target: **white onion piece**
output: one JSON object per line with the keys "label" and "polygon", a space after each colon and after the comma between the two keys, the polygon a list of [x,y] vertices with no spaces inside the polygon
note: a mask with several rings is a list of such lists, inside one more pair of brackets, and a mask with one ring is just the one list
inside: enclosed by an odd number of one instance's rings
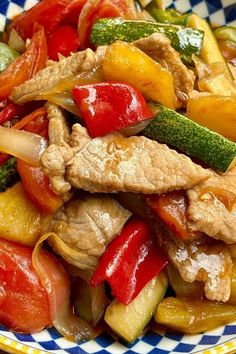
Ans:
{"label": "white onion piece", "polygon": [[133,136],[137,134],[146,128],[151,122],[153,118],[149,119],[147,119],[140,122],[134,125],[130,126],[127,127],[119,130],[120,133],[125,136]]}
{"label": "white onion piece", "polygon": [[36,270],[42,284],[47,292],[49,303],[51,320],[55,328],[65,337],[70,340],[78,342],[82,340],[88,340],[95,337],[96,333],[92,327],[74,314],[70,305],[70,281],[64,269],[57,259],[42,249],[43,243],[46,240],[51,237],[57,237],[57,235],[52,233],[47,233],[40,238],[35,246],[32,257],[33,266]]}
{"label": "white onion piece", "polygon": [[21,159],[36,166],[40,165],[40,157],[43,152],[46,148],[48,143],[46,139],[38,135],[21,130],[14,129],[10,128],[0,127],[0,152],[6,153],[12,155]]}
{"label": "white onion piece", "polygon": [[12,29],[10,33],[9,39],[8,43],[9,47],[17,51],[17,52],[22,53],[25,51],[25,43],[24,41],[19,35],[15,29]]}

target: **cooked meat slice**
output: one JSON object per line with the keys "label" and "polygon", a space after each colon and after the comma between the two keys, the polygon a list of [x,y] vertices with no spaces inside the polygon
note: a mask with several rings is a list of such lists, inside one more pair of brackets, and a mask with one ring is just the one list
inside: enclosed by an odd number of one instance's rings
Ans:
{"label": "cooked meat slice", "polygon": [[49,138],[49,143],[51,144],[64,145],[64,143],[68,143],[70,139],[70,134],[68,125],[66,121],[66,115],[65,111],[58,106],[54,104],[50,103],[47,103],[46,108],[48,116],[49,124],[48,130]]}
{"label": "cooked meat slice", "polygon": [[67,182],[64,177],[66,167],[69,162],[73,157],[73,152],[69,145],[61,146],[55,145],[53,144],[48,147],[48,149],[42,154],[41,161],[44,168],[44,173],[50,177],[50,180],[53,191],[58,194],[62,194],[70,191],[71,187],[70,183]]}
{"label": "cooked meat slice", "polygon": [[189,225],[192,229],[201,231],[214,238],[219,239],[227,243],[232,243],[236,242],[236,170],[234,169],[227,174],[220,176],[215,176],[190,190],[187,193],[189,200],[188,216],[191,221]]}
{"label": "cooked meat slice", "polygon": [[221,301],[225,302],[229,299],[231,290],[231,276],[232,262],[230,252],[226,245],[222,242],[213,240],[204,236],[201,240],[185,243],[175,238],[169,239],[164,242],[165,248],[170,260],[179,271],[184,280],[191,283],[195,281],[202,281],[206,284],[204,288],[206,297],[211,300]]}
{"label": "cooked meat slice", "polygon": [[79,73],[83,71],[91,71],[97,64],[98,59],[95,53],[90,49],[85,49],[87,50],[73,54],[69,57],[61,60],[55,64],[47,67],[38,72],[33,78],[20,85],[13,89],[11,95],[11,99],[16,103],[21,104],[33,100],[41,93],[51,88],[63,80]]}
{"label": "cooked meat slice", "polygon": [[194,73],[185,66],[181,60],[180,55],[171,45],[171,41],[163,34],[159,33],[155,33],[150,36],[145,38],[140,39],[134,42],[135,46],[136,46],[143,51],[154,60],[158,62],[172,73],[174,81],[175,89],[177,97],[182,101],[185,101],[189,96],[193,89],[195,78]]}
{"label": "cooked meat slice", "polygon": [[[99,192],[109,193],[110,192],[126,191],[149,194],[154,193],[160,194],[168,191],[180,189],[188,189],[210,177],[212,172],[194,163],[187,157],[172,150],[165,145],[141,136],[135,136],[127,138],[118,133],[116,133],[93,139],[90,139],[85,128],[82,127],[78,124],[74,124],[73,129],[72,138],[70,144],[73,148],[69,151],[62,151],[57,145],[51,145],[44,153],[41,160],[46,174],[50,176],[64,176],[66,181],[70,183],[73,187],[86,190],[92,193]],[[50,179],[55,190],[54,179]]]}
{"label": "cooked meat slice", "polygon": [[[95,269],[98,259],[103,253],[107,245],[122,229],[124,225],[131,215],[129,211],[123,208],[116,200],[109,196],[100,196],[89,196],[79,199],[72,200],[59,209],[53,217],[48,231],[55,233],[66,245],[67,252],[62,254],[61,247],[57,247],[57,243],[53,242],[51,243],[57,253],[61,254],[68,262],[73,264],[82,269]],[[73,250],[68,253],[68,249]]]}

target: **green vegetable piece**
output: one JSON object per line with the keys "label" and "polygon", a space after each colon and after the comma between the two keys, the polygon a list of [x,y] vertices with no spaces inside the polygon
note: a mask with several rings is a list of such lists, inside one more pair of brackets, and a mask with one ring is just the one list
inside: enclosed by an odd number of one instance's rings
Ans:
{"label": "green vegetable piece", "polygon": [[228,40],[232,41],[236,43],[236,27],[228,26],[221,26],[223,27],[218,27],[218,28],[214,30],[214,34],[217,39],[220,40]]}
{"label": "green vegetable piece", "polygon": [[171,9],[163,10],[157,7],[156,3],[152,1],[147,7],[147,11],[154,17],[157,22],[171,24],[184,26],[188,26],[187,25],[189,14],[184,14],[182,15],[174,9]]}
{"label": "green vegetable piece", "polygon": [[182,115],[170,109],[161,106],[159,113],[150,124],[142,133],[147,137],[169,145],[182,151],[186,154],[197,158],[208,164],[215,169],[224,172],[227,170],[233,161],[236,155],[236,144],[220,135],[196,123]]}
{"label": "green vegetable piece", "polygon": [[16,166],[16,158],[12,157],[6,163],[1,166],[0,167],[0,192],[2,192],[6,190],[9,187],[14,184],[17,179],[18,176]]}
{"label": "green vegetable piece", "polygon": [[127,42],[131,42],[148,36],[154,33],[163,33],[170,39],[173,47],[182,54],[182,57],[186,62],[191,63],[191,55],[194,53],[199,54],[201,50],[203,41],[203,32],[196,29],[188,28],[169,24],[157,23],[151,21],[131,20],[126,20],[119,18],[113,19],[100,19],[93,25],[91,36],[91,42],[97,46],[104,45],[108,45],[118,40],[122,40]]}
{"label": "green vegetable piece", "polygon": [[15,58],[19,56],[19,53],[13,49],[12,49],[7,45],[4,43],[0,43],[0,73],[4,71],[7,67]]}
{"label": "green vegetable piece", "polygon": [[168,285],[168,281],[165,273],[161,272],[148,283],[147,284],[133,301],[129,305],[125,305],[118,302],[116,298],[107,308],[105,315],[105,322],[110,326],[112,330],[125,340],[132,343],[143,331],[146,325],[147,325],[154,313],[158,304],[160,303],[164,296]]}

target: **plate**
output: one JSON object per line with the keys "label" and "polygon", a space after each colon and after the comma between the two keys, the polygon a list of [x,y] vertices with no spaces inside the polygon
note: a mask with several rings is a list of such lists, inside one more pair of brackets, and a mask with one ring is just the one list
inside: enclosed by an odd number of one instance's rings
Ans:
{"label": "plate", "polygon": [[[187,336],[183,335],[166,333],[162,335],[148,333],[138,339],[131,345],[125,343],[121,341],[116,341],[106,334],[102,334],[94,340],[79,344],[73,343],[65,339],[54,329],[48,329],[36,334],[31,335],[15,334],[0,325],[0,349],[4,350],[10,353],[41,354],[45,353],[70,354],[128,354],[175,354],[186,353],[221,354],[236,353],[236,322],[203,334]],[[200,16],[208,19],[213,23],[221,25],[228,24],[236,26],[236,0],[209,0],[205,1],[197,0],[176,0],[172,1],[166,0],[167,7],[173,7],[182,12],[194,11]],[[2,31],[6,22],[13,17],[24,10],[28,9],[32,6],[37,3],[37,0],[0,0],[0,31]]]}

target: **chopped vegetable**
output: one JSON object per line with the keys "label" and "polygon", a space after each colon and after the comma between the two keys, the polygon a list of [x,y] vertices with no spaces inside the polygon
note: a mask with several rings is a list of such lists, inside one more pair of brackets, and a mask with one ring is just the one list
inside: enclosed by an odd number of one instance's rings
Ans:
{"label": "chopped vegetable", "polygon": [[0,193],[0,237],[12,241],[29,246],[33,247],[36,243],[40,235],[41,231],[41,215],[39,211],[30,200],[24,191],[22,184],[19,182],[4,192]]}
{"label": "chopped vegetable", "polygon": [[16,181],[18,176],[16,168],[16,160],[15,158],[11,158],[2,165],[0,165],[0,192],[2,192],[6,190],[9,187]]}
{"label": "chopped vegetable", "polygon": [[81,318],[86,321],[94,325],[98,323],[104,314],[105,310],[108,300],[106,296],[105,291],[104,284],[99,285],[95,288],[90,287],[87,281],[81,278],[77,277],[74,284],[72,293],[73,295],[73,302],[76,311]]}
{"label": "chopped vegetable", "polygon": [[19,56],[19,53],[14,50],[4,43],[1,43],[0,41],[0,73],[3,72],[12,61]]}
{"label": "chopped vegetable", "polygon": [[149,281],[139,294],[129,305],[125,305],[121,303],[116,299],[108,306],[105,315],[105,321],[112,329],[116,333],[120,336],[125,340],[131,343],[141,334],[153,315],[155,310],[157,306],[160,302],[165,294],[167,288],[168,282],[165,273],[161,272],[160,274]]}
{"label": "chopped vegetable", "polygon": [[211,301],[197,299],[199,300],[191,299],[180,299],[171,297],[169,298],[165,298],[158,306],[155,315],[155,320],[160,324],[166,326],[171,329],[183,332],[189,334],[195,334],[207,331],[236,320],[236,307]]}
{"label": "chopped vegetable", "polygon": [[236,141],[236,132],[233,128],[236,124],[236,118],[235,114],[236,110],[236,100],[234,97],[214,96],[210,95],[208,96],[202,96],[190,98],[187,102],[187,116],[199,124],[208,128],[218,133],[231,140]]}
{"label": "chopped vegetable", "polygon": [[188,221],[187,214],[188,202],[187,197],[185,191],[174,191],[169,193],[160,195],[153,195],[146,198],[147,204],[155,214],[159,216],[162,220],[175,235],[181,239],[185,240],[192,239],[196,236],[196,232],[192,232],[188,227]]}
{"label": "chopped vegetable", "polygon": [[212,31],[209,25],[206,21],[195,14],[192,14],[188,19],[188,25],[194,29],[198,29],[204,32],[204,37],[203,44],[200,55],[201,57],[205,62],[208,65],[213,63],[220,62],[224,65],[225,71],[232,80],[232,76],[228,66],[220,50],[216,40]]}
{"label": "chopped vegetable", "polygon": [[199,53],[202,47],[203,39],[203,32],[197,29],[185,28],[169,24],[157,23],[151,21],[131,20],[125,20],[121,18],[114,19],[101,19],[94,24],[91,34],[91,41],[95,46],[111,44],[117,40],[121,40],[129,42],[132,42],[141,38],[147,37],[154,33],[163,33],[170,39],[173,47],[182,54],[182,56],[187,62],[191,62],[191,55]]}
{"label": "chopped vegetable", "polygon": [[108,246],[105,252],[102,256],[94,274],[91,280],[91,285],[96,286],[102,283],[103,280],[107,280],[111,287],[113,295],[122,303],[126,305],[130,303],[140,292],[147,283],[162,270],[167,263],[167,257],[156,247],[152,238],[151,233],[146,223],[140,219],[136,219],[134,218],[125,225],[122,231]]}
{"label": "chopped vegetable", "polygon": [[189,14],[181,14],[174,9],[170,9],[164,10],[160,8],[158,8],[155,1],[152,1],[147,8],[150,14],[154,17],[157,22],[171,24],[184,26],[188,26],[187,25]]}
{"label": "chopped vegetable", "polygon": [[78,29],[80,41],[81,43],[81,47],[84,48],[88,47],[90,43],[90,34],[92,27],[96,20],[103,18],[123,17],[124,18],[136,18],[136,11],[135,6],[133,0],[87,0],[83,8],[79,17]]}
{"label": "chopped vegetable", "polygon": [[73,313],[70,303],[70,282],[68,276],[58,259],[50,254],[42,250],[42,244],[47,239],[47,235],[40,238],[34,249],[32,259],[33,265],[37,272],[41,282],[44,285],[48,295],[51,320],[54,326],[61,334],[69,339],[77,342],[83,340],[88,340],[95,337],[95,332],[92,327]]}
{"label": "chopped vegetable", "polygon": [[218,40],[222,40],[226,41],[227,40],[232,41],[236,43],[236,28],[231,26],[221,26],[223,27],[219,27],[214,30],[214,34],[215,36]]}
{"label": "chopped vegetable", "polygon": [[6,325],[9,329],[23,333],[35,333],[51,325],[52,323],[50,319],[48,298],[45,289],[40,283],[37,275],[32,265],[32,249],[7,241],[0,239],[0,256],[1,260],[0,267],[1,298],[0,305],[0,323]]}
{"label": "chopped vegetable", "polygon": [[236,305],[236,267],[235,258],[233,257],[234,258],[233,261],[232,271],[231,278],[231,292],[230,297],[227,303],[231,305]]}
{"label": "chopped vegetable", "polygon": [[203,282],[195,281],[191,283],[184,280],[183,279],[178,271],[170,262],[166,268],[167,273],[169,282],[171,287],[174,291],[177,297],[190,298],[196,298],[200,299],[204,297],[204,284]]}
{"label": "chopped vegetable", "polygon": [[38,26],[40,25],[35,25],[34,34],[29,45],[24,53],[13,61],[7,68],[5,71],[0,74],[0,98],[5,98],[9,96],[13,88],[19,85],[27,80],[31,78],[40,70],[45,67],[46,62],[47,58],[47,46],[46,39],[43,27]]}
{"label": "chopped vegetable", "polygon": [[15,29],[12,29],[10,33],[8,43],[9,47],[22,54],[25,51],[26,47],[24,40],[21,38]]}
{"label": "chopped vegetable", "polygon": [[[27,132],[9,128],[0,127],[0,151],[14,156],[19,158],[34,165],[40,165],[40,156],[47,146],[47,142],[44,138],[32,133]],[[11,142],[14,141],[14,144]]]}
{"label": "chopped vegetable", "polygon": [[51,35],[48,41],[48,54],[49,58],[55,61],[59,60],[58,59],[58,54],[60,54],[66,57],[73,53],[77,52],[79,47],[79,40],[78,35],[76,30],[70,26],[66,25],[62,26],[60,26],[56,28],[56,29]]}
{"label": "chopped vegetable", "polygon": [[[107,49],[103,65],[104,79],[118,81],[129,83],[139,90],[147,99],[162,103],[164,105],[171,108],[176,108],[177,104],[174,87],[173,78],[170,72],[166,70],[159,64],[153,60],[139,49],[125,42],[118,42],[113,44]],[[131,71],[133,75],[130,75]]]}
{"label": "chopped vegetable", "polygon": [[13,103],[9,103],[0,113],[0,125],[1,125],[6,122],[10,121],[15,118],[20,118],[29,112],[32,108],[32,107],[31,103],[21,106]]}
{"label": "chopped vegetable", "polygon": [[136,124],[141,121],[151,118],[153,114],[148,107],[141,93],[131,86],[126,84],[111,82],[109,83],[102,83],[87,85],[75,86],[72,92],[73,92],[74,99],[80,110],[82,117],[85,121],[87,129],[92,137],[101,136],[114,131]]}
{"label": "chopped vegetable", "polygon": [[228,140],[222,136],[201,126],[180,114],[164,107],[160,107],[160,113],[152,121],[148,127],[143,132],[144,135],[152,139],[158,140],[159,142],[166,143],[174,147],[179,149],[188,155],[193,156],[201,160],[215,169],[224,172],[230,167],[236,155],[236,144]]}
{"label": "chopped vegetable", "polygon": [[50,186],[49,177],[45,176],[41,168],[32,165],[22,160],[18,159],[17,164],[17,170],[21,178],[23,186],[29,197],[32,201],[43,213],[50,214],[54,214],[59,208],[63,203],[61,196],[55,194],[52,190]]}
{"label": "chopped vegetable", "polygon": [[[42,0],[30,9],[15,18],[11,23],[9,27],[11,31],[14,28],[22,38],[24,40],[32,37],[35,23],[41,24],[44,28],[47,35],[52,33],[56,28],[69,14],[68,8],[73,1],[69,0]],[[74,8],[71,9],[74,10]]]}
{"label": "chopped vegetable", "polygon": [[221,50],[222,54],[227,61],[232,61],[232,63],[236,63],[236,42],[230,41],[223,41],[219,40],[218,42],[220,50]]}

